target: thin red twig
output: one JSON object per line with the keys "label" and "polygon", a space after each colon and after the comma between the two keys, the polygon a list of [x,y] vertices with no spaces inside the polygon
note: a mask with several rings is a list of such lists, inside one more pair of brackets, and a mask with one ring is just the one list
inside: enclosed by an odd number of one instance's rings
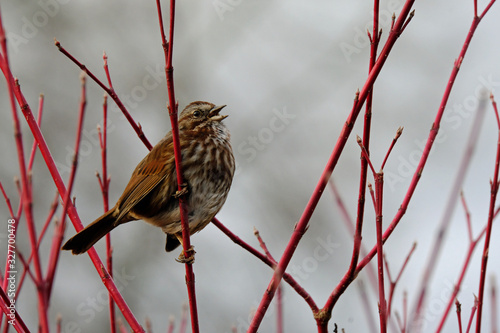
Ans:
{"label": "thin red twig", "polygon": [[383,194],[383,173],[382,171],[376,174],[375,183],[375,196],[376,200],[375,204],[376,220],[377,257],[379,288],[379,305],[380,327],[381,333],[387,333],[387,320],[388,316],[387,309],[387,303],[385,295],[384,272],[384,266],[383,262],[384,260],[383,249],[382,230]]}
{"label": "thin red twig", "polygon": [[108,84],[110,89],[114,90],[112,83],[107,60],[108,60],[107,54],[104,52],[103,52],[104,70],[107,78]]}
{"label": "thin red twig", "polygon": [[[6,294],[3,288],[0,288],[0,307],[5,315],[8,316],[8,320],[6,321],[6,325],[11,324],[16,331],[20,333],[29,333],[29,330],[20,316],[16,309],[13,314],[11,312],[11,306],[12,308],[11,302],[9,298]],[[10,318],[11,313],[15,318]]]}
{"label": "thin red twig", "polygon": [[385,295],[384,270],[384,260],[382,234],[382,216],[383,180],[383,172],[376,173],[368,156],[366,150],[363,146],[360,138],[358,137],[357,141],[361,148],[363,155],[367,161],[371,168],[375,178],[375,192],[372,186],[368,181],[368,186],[374,207],[376,216],[376,236],[377,258],[377,273],[378,289],[379,301],[378,305],[379,309],[379,314],[380,332],[384,333],[387,332],[387,321],[388,317],[387,306],[387,301]]}
{"label": "thin red twig", "polygon": [[[44,95],[40,93],[39,100],[39,106],[37,116],[37,123],[40,128],[41,126],[42,116],[43,112],[44,100]],[[36,145],[36,141],[33,142],[33,143],[31,152],[28,164],[28,171],[29,173],[32,169],[36,152],[37,148]]]}
{"label": "thin red twig", "polygon": [[361,301],[365,315],[365,320],[367,324],[366,326],[369,328],[371,333],[376,333],[378,332],[377,328],[377,324],[372,315],[374,313],[375,313],[372,308],[372,306],[373,302],[369,298],[367,293],[367,289],[363,280],[364,279],[358,279],[356,284],[358,288],[360,295]]}
{"label": "thin red twig", "polygon": [[459,329],[459,333],[461,333],[463,332],[462,328],[461,313],[461,305],[457,298],[455,301],[455,302],[457,317],[458,325]]}
{"label": "thin red twig", "polygon": [[[32,248],[30,256],[28,263],[28,268],[34,254],[34,251],[38,252],[38,248],[43,237],[48,227],[49,222],[49,218],[45,224],[39,236],[38,242],[36,248]],[[2,188],[2,192],[4,196],[10,213],[12,218],[16,221],[14,226],[15,234],[17,233],[17,227],[19,220],[19,218],[14,217],[10,201],[5,192],[0,182],[0,187]],[[35,154],[37,149],[36,141],[33,143],[28,164],[28,174],[31,175],[31,172],[34,161]],[[39,127],[41,124],[43,109],[44,99],[42,93],[39,98],[39,105],[37,117],[37,123]],[[17,288],[16,299],[23,285],[24,278],[26,275],[27,271],[24,269],[18,282]],[[31,186],[32,180],[30,175],[29,179],[30,183],[29,187],[31,192]],[[23,197],[21,194],[20,207],[22,207]],[[5,278],[4,282],[4,286],[6,286],[7,281]],[[4,328],[4,331],[7,332],[7,324]],[[8,259],[5,267],[7,268]],[[55,212],[55,209],[52,211]],[[5,270],[8,271],[8,269]]]}
{"label": "thin red twig", "polygon": [[480,278],[479,289],[477,299],[478,298],[476,324],[476,333],[481,333],[481,328],[482,312],[484,300],[484,295],[486,280],[486,276],[492,229],[496,202],[499,186],[500,153],[500,118],[498,112],[497,105],[492,94],[491,99],[497,120],[498,134],[497,149],[494,170],[494,174],[493,178],[490,182],[491,191],[487,225],[484,245],[481,264]]}
{"label": "thin red twig", "polygon": [[[351,235],[354,235],[354,244],[353,248],[360,247],[356,250],[356,254],[366,256],[367,252],[363,244],[356,245],[356,241],[357,233],[359,229],[355,229],[355,226],[349,215],[343,199],[342,198],[332,178],[328,181],[336,202],[341,212],[343,219],[344,223],[348,230]],[[372,288],[376,293],[377,287],[377,276],[373,266],[369,264],[365,269]],[[359,206],[359,200],[358,202],[358,208]]]}
{"label": "thin red twig", "polygon": [[[110,180],[107,171],[107,110],[108,112],[107,103],[107,95],[104,95],[103,108],[103,126],[102,130],[98,125],[98,133],[101,152],[102,174],[102,179],[98,172],[97,174],[103,199],[103,204],[104,212],[109,211],[109,188]],[[109,232],[106,236],[106,259],[107,269],[112,278],[113,275],[113,264],[112,255],[111,236]],[[116,333],[116,320],[115,305],[113,299],[109,297],[110,328],[111,333]],[[110,86],[112,86],[107,64],[107,57],[104,53],[104,67]]]}
{"label": "thin red twig", "polygon": [[[17,256],[21,262],[24,268],[31,280],[36,286],[37,283],[37,279],[36,277],[31,270],[29,265],[27,261],[24,257],[19,251],[17,254]],[[17,293],[16,297],[17,299],[17,297],[19,293]]]}
{"label": "thin red twig", "polygon": [[[56,212],[59,202],[59,196],[57,192],[49,210],[49,212],[44,225],[40,233],[37,244],[37,249],[35,250],[39,251],[38,250],[50,223],[51,223]],[[26,269],[25,269],[21,275],[18,282],[17,291],[17,295],[15,296],[18,296],[21,290],[27,273],[28,273]],[[32,251],[27,261],[27,266],[29,269],[29,266],[33,258],[33,251]]]}
{"label": "thin red twig", "polygon": [[[384,259],[382,233],[382,217],[383,207],[382,203],[383,199],[383,166],[387,160],[395,144],[402,133],[402,128],[400,127],[387,152],[382,165],[380,172],[376,173],[367,150],[364,146],[361,138],[357,135],[357,142],[361,149],[362,155],[370,167],[375,179],[375,194],[370,183],[368,186],[375,209],[376,217],[376,228],[377,250],[378,283],[379,305],[380,327],[381,332],[387,332],[387,323],[390,313],[390,307],[387,306],[387,302],[385,296],[384,271]],[[390,296],[392,299],[393,285],[391,280],[391,292]]]}
{"label": "thin red twig", "polygon": [[254,226],[254,234],[257,238],[262,249],[268,258],[275,263],[276,263],[276,261],[272,255],[267,247],[267,246],[260,235],[260,233]]}
{"label": "thin red twig", "polygon": [[[277,290],[276,298],[277,324],[277,333],[283,333],[284,329],[283,316],[282,290],[284,288],[280,285]],[[257,238],[261,247],[264,251],[266,255],[275,265],[277,263],[267,247],[258,230],[254,226],[254,234]]]}
{"label": "thin red twig", "polygon": [[9,211],[10,217],[10,218],[14,218],[15,217],[10,200],[7,194],[6,193],[4,188],[1,182],[0,183],[0,191],[1,191],[5,201],[7,207]]}
{"label": "thin red twig", "polygon": [[[19,210],[18,215],[15,215],[9,198],[1,182],[0,183],[0,188],[10,214],[9,218],[14,219],[14,223],[11,228],[13,237],[15,237],[17,233],[18,228],[17,228],[19,220],[17,216],[21,216],[20,215],[21,210]],[[5,265],[5,275],[2,279],[2,286],[3,290],[7,290],[8,282],[9,284],[8,277],[9,277],[7,273],[9,270],[9,256],[7,255],[5,259],[6,260]],[[0,316],[0,325],[3,319],[3,316]],[[19,208],[23,207],[22,206],[22,202],[20,202]],[[7,330],[7,325],[5,325],[5,330]],[[22,197],[21,199],[20,201],[22,201]],[[1,20],[1,15],[0,18]],[[0,31],[1,33],[1,28]]]}
{"label": "thin red twig", "polygon": [[389,148],[383,161],[381,166],[381,170],[383,170],[387,161],[388,158],[397,141],[401,135],[403,131],[403,127],[399,127],[397,131],[396,135],[393,139]]}
{"label": "thin red twig", "polygon": [[[467,328],[466,333],[469,333],[472,326],[473,321],[475,313],[476,313],[477,308],[478,304],[478,300],[477,296],[474,296],[474,304],[472,308],[468,324]],[[477,333],[477,331],[475,332]]]}
{"label": "thin red twig", "polygon": [[361,153],[363,158],[367,161],[369,167],[374,175],[376,174],[376,172],[370,159],[369,154],[367,150],[364,146],[362,142],[362,139],[358,136],[356,136],[356,140],[361,149]]}
{"label": "thin red twig", "polygon": [[466,218],[467,227],[471,235],[471,237],[465,259],[458,279],[454,286],[453,292],[450,297],[444,312],[439,324],[436,330],[436,333],[441,332],[444,327],[447,317],[453,305],[454,301],[456,301],[457,296],[472,258],[473,253],[477,246],[479,242],[486,233],[486,228],[485,226],[475,239],[473,238],[470,217],[470,213],[467,206],[464,196],[462,194],[462,204],[465,212]]}
{"label": "thin red twig", "polygon": [[407,265],[411,256],[415,250],[416,248],[416,243],[413,243],[412,247],[407,255],[403,264],[401,267],[399,272],[396,278],[393,281],[392,279],[389,268],[388,263],[384,254],[384,261],[390,288],[388,299],[387,312],[388,317],[390,317],[391,313],[391,309],[394,292],[399,281],[405,268]]}
{"label": "thin red twig", "polygon": [[[1,19],[0,20],[0,29],[1,43],[0,66],[6,80],[13,121],[14,133],[18,159],[22,190],[21,198],[23,205],[30,244],[32,249],[36,249],[36,242],[37,238],[32,208],[32,196],[24,153],[21,128],[15,101],[16,88],[17,84],[10,70],[5,33]],[[37,279],[36,281],[40,330],[43,333],[49,333],[48,310],[46,299],[42,286],[43,280],[43,276],[40,259],[38,252],[34,252],[34,268]]]}
{"label": "thin red twig", "polygon": [[[231,239],[235,243],[243,248],[262,261],[271,268],[275,269],[276,261],[272,260],[267,256],[261,253],[233,233],[226,227],[216,218],[212,219],[212,223]],[[285,272],[283,278],[297,293],[300,296],[304,299],[311,309],[314,315],[318,315],[319,310],[316,304],[310,294],[301,286],[298,283],[292,276]]]}
{"label": "thin red twig", "polygon": [[444,209],[439,226],[435,234],[435,237],[423,275],[419,287],[417,297],[418,301],[415,312],[415,318],[418,318],[423,310],[430,281],[437,265],[440,254],[445,242],[445,238],[447,234],[463,184],[465,180],[468,168],[471,163],[475,148],[477,144],[486,109],[486,104],[485,100],[480,100],[469,135],[457,172]]}
{"label": "thin red twig", "polygon": [[55,229],[49,260],[47,272],[45,280],[45,286],[47,289],[47,302],[49,301],[51,293],[56,270],[61,251],[60,249],[62,244],[66,222],[66,214],[71,201],[71,195],[78,164],[78,157],[81,139],[86,105],[86,82],[85,75],[81,75],[81,96],[75,142],[74,154],[68,182],[66,195],[63,200],[63,208],[61,213],[60,224]]}
{"label": "thin red twig", "polygon": [[[55,40],[55,44],[59,51],[67,57],[74,63],[83,71],[107,93],[113,100],[122,112],[137,134],[138,136],[148,149],[151,150],[152,146],[151,144],[145,136],[140,125],[136,124],[136,123],[112,87],[108,87],[101,82],[85,65],[81,63],[63,47],[59,41]],[[106,74],[109,75],[109,73]]]}
{"label": "thin red twig", "polygon": [[469,239],[469,242],[472,242],[473,240],[472,224],[471,219],[470,211],[466,202],[465,197],[463,191],[461,191],[460,196],[462,205],[464,209],[466,218],[467,228],[468,235]]}
{"label": "thin red twig", "polygon": [[[357,213],[354,235],[353,251],[352,253],[350,265],[348,269],[348,274],[352,276],[353,275],[358,262],[361,249],[363,220],[364,215],[367,175],[367,162],[362,153],[361,158],[361,163],[358,200]],[[368,72],[371,72],[375,64],[377,57],[377,51],[380,39],[381,32],[378,27],[379,23],[379,0],[374,0],[373,13],[373,28],[372,37],[370,37],[371,44],[370,53],[370,58]],[[373,84],[366,98],[366,105],[364,117],[364,123],[362,144],[366,149],[368,156],[369,154],[369,150],[371,126],[373,95],[374,86]]]}
{"label": "thin red twig", "polygon": [[[19,224],[19,220],[18,219],[14,213],[9,197],[5,191],[3,187],[2,182],[0,182],[0,191],[1,191],[8,209],[9,211],[9,218],[14,220],[15,221],[13,227],[12,225],[13,231],[13,235],[14,237],[17,233],[17,225]],[[6,256],[5,261],[5,276],[1,277],[2,281],[2,286],[3,290],[7,290],[7,284],[10,282],[6,279],[8,278],[7,272],[9,271],[9,256]],[[2,323],[3,317],[4,316],[0,316],[0,324]],[[2,31],[2,29],[0,29],[0,34]],[[0,15],[0,19],[1,21],[1,17]]]}

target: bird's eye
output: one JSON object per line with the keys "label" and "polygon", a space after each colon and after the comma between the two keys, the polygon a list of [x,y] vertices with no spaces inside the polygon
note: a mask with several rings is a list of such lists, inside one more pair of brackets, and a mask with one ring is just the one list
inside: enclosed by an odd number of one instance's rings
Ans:
{"label": "bird's eye", "polygon": [[197,110],[193,112],[193,116],[196,118],[199,118],[201,115],[202,114],[201,111]]}

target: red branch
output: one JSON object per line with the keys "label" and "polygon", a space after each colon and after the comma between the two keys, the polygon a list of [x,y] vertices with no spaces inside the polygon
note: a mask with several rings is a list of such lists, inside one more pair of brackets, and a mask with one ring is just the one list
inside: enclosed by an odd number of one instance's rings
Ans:
{"label": "red branch", "polygon": [[[182,157],[179,139],[178,124],[178,105],[175,98],[172,58],[173,58],[173,50],[175,14],[175,0],[170,0],[170,11],[169,40],[167,44],[163,22],[160,0],[156,0],[162,41],[166,62],[165,68],[169,103],[168,107],[172,130],[172,135],[174,150],[178,191],[182,191],[184,185],[184,181],[182,169]],[[199,333],[199,328],[198,315],[197,311],[194,274],[192,265],[192,261],[185,263],[186,279],[191,319],[191,324],[193,333]],[[185,199],[183,196],[179,196],[179,206],[182,229],[184,258],[194,257],[194,252],[190,242],[190,234],[189,223]]]}
{"label": "red branch", "polygon": [[[366,193],[367,171],[367,159],[362,155],[361,160],[358,201],[356,222],[354,234],[354,240],[352,256],[350,265],[348,269],[349,274],[353,274],[358,262],[361,248],[362,234],[362,229],[364,217],[365,197]],[[373,17],[373,28],[372,35],[367,31],[371,43],[369,67],[369,72],[371,72],[375,64],[377,57],[377,51],[380,39],[381,32],[378,27],[379,19],[379,0],[374,0]],[[369,156],[369,150],[371,127],[373,93],[373,85],[368,94],[366,101],[366,105],[364,119],[364,124],[362,144],[366,149]]]}
{"label": "red branch", "polygon": [[443,328],[450,310],[453,305],[454,301],[455,301],[463,281],[465,277],[466,272],[472,258],[472,255],[478,243],[486,233],[486,226],[479,235],[475,239],[470,241],[469,246],[464,263],[463,263],[461,271],[458,279],[454,286],[453,292],[450,296],[449,300],[437,329],[436,328],[436,333],[441,332]]}
{"label": "red branch", "polygon": [[78,164],[78,156],[84,119],[84,115],[86,104],[86,91],[85,76],[81,75],[81,85],[82,87],[80,107],[76,132],[76,136],[73,160],[67,187],[66,195],[63,199],[63,209],[61,215],[60,224],[55,227],[54,238],[51,249],[46,279],[47,297],[47,303],[49,301],[52,289],[54,277],[61,251],[60,250],[62,244],[65,228],[66,214],[68,210],[68,207],[71,202],[71,195]]}
{"label": "red branch", "polygon": [[[114,90],[112,86],[108,87],[101,82],[85,65],[81,63],[65,49],[62,46],[59,41],[55,40],[55,44],[59,51],[67,57],[74,63],[83,71],[107,93],[113,100],[122,112],[133,128],[141,140],[146,146],[150,150],[152,149],[152,145],[145,136],[140,125],[136,124],[136,123]],[[109,76],[108,71],[105,75]],[[109,81],[110,85],[111,83],[110,79]]]}
{"label": "red branch", "polygon": [[267,247],[267,246],[260,235],[260,233],[254,226],[254,234],[257,238],[262,249],[268,258],[275,263],[276,263],[276,261],[272,255]]}
{"label": "red branch", "polygon": [[[284,328],[283,327],[283,314],[282,291],[282,285],[280,285],[277,290],[276,298],[277,324],[277,333],[283,333]],[[257,238],[261,247],[264,251],[266,255],[269,259],[273,261],[275,267],[276,263],[276,262],[274,258],[267,247],[267,246],[260,235],[259,231],[254,227],[254,234]]]}
{"label": "red branch", "polygon": [[[44,102],[44,95],[40,93],[39,100],[39,106],[37,116],[37,122],[38,126],[41,126]],[[36,146],[36,142],[37,141],[33,142],[30,158],[28,164],[28,172],[31,172],[33,165],[36,152],[37,151]]]}
{"label": "red branch", "polygon": [[365,311],[365,320],[367,325],[365,326],[369,327],[369,329],[371,333],[376,333],[378,332],[377,328],[377,324],[374,319],[372,314],[374,313],[373,309],[372,308],[373,303],[369,297],[367,293],[367,289],[363,280],[364,279],[359,279],[357,283],[357,285],[359,292],[361,301],[363,308],[364,313]]}
{"label": "red branch", "polygon": [[396,135],[393,139],[384,159],[381,166],[381,170],[383,170],[387,161],[388,158],[397,141],[403,132],[403,127],[399,127],[397,131]]}
{"label": "red branch", "polygon": [[[16,87],[17,85],[11,73],[8,57],[7,46],[3,24],[0,18],[1,53],[0,56],[0,67],[6,79],[12,115],[14,130],[14,135],[17,151],[22,190],[21,199],[23,203],[23,207],[25,214],[30,244],[33,251],[36,247],[36,242],[37,238],[32,208],[32,196],[28,174],[24,155],[24,151],[21,128],[15,101]],[[42,288],[43,279],[43,275],[41,267],[40,258],[38,252],[34,252],[34,267],[37,280],[36,281],[40,330],[42,332],[49,332],[49,328],[46,299]]]}
{"label": "red branch", "polygon": [[392,280],[388,264],[384,254],[384,261],[390,286],[390,289],[388,299],[387,314],[389,318],[391,314],[391,309],[392,301],[395,289],[401,277],[404,270],[408,263],[411,256],[415,250],[416,248],[416,243],[413,243],[412,247],[407,256],[397,276],[394,280]]}
{"label": "red branch", "polygon": [[[310,219],[344,148],[357,117],[367,97],[391,50],[402,31],[405,23],[409,17],[409,13],[415,0],[407,0],[404,5],[399,17],[390,33],[383,49],[368,77],[355,102],[353,108],[346,121],[342,129],[336,144],[318,183],[299,221],[296,225],[292,235],[285,249],[271,280],[251,321],[248,333],[255,333],[259,327],[286,269],[296,249],[298,244],[306,230]],[[326,322],[330,319],[333,306],[333,302],[329,301],[322,319]]]}
{"label": "red branch", "polygon": [[[42,231],[40,233],[37,244],[37,252],[38,250],[50,223],[51,223],[56,212],[59,202],[59,195],[56,191],[55,197],[52,203]],[[29,268],[29,266],[33,258],[33,251],[28,259],[26,267],[28,268],[24,270],[19,279],[16,297],[18,296],[21,290],[25,278]],[[57,218],[56,223],[57,225]]]}
{"label": "red branch", "polygon": [[[17,285],[16,300],[19,295],[26,275],[28,273],[29,265],[33,258],[35,250],[38,254],[38,249],[41,242],[43,238],[54,213],[56,208],[53,203],[49,216],[45,223],[39,236],[36,248],[32,248],[31,251],[30,257],[27,264],[24,268],[20,278]],[[32,175],[31,174],[33,164],[35,155],[37,148],[36,141],[33,143],[28,164],[28,174]],[[39,127],[41,124],[43,109],[43,102],[44,100],[43,95],[40,95],[39,100],[39,105],[37,117],[37,123]],[[12,217],[16,220],[15,226],[17,232],[17,225],[19,221],[19,218]],[[29,183],[30,191],[32,187],[32,179],[30,175]],[[23,205],[23,197],[21,195],[20,205],[20,209]],[[12,208],[9,201],[7,203],[9,207],[9,210],[12,214]],[[6,332],[8,331],[8,325],[5,325],[3,331]],[[4,283],[4,287],[7,281],[5,278]],[[18,252],[19,256],[22,253]],[[18,216],[20,217],[20,210]],[[8,197],[6,200],[8,201]]]}
{"label": "red branch", "polygon": [[[430,152],[438,132],[439,126],[454,82],[458,73],[461,61],[457,61],[453,69],[441,103],[420,160],[404,199],[397,213],[383,235],[384,243],[392,233],[401,219],[404,215],[418,183]],[[332,292],[327,302],[328,308],[332,308],[339,298],[341,294],[345,291],[358,273],[369,263],[376,253],[376,247],[374,247],[367,256],[364,257],[358,264],[356,268],[355,273],[347,272]],[[479,22],[475,18],[458,59],[463,59],[467,50],[470,41]],[[394,28],[396,32],[392,31],[387,42],[389,42],[393,33],[398,36],[397,32],[400,25],[401,16],[394,24]],[[403,8],[402,12],[407,14],[413,2],[409,3],[407,2]],[[492,0],[481,16],[484,16],[495,0]],[[386,53],[382,51],[379,59]],[[378,68],[376,64],[372,72]],[[364,95],[360,93],[360,99]]]}
{"label": "red branch", "polygon": [[[384,271],[384,260],[382,235],[383,197],[383,174],[382,167],[380,172],[376,173],[369,156],[368,152],[364,146],[363,146],[361,138],[357,135],[357,142],[361,149],[362,155],[369,165],[375,179],[375,193],[370,183],[368,185],[374,206],[376,217],[376,236],[378,279],[379,310],[380,326],[380,331],[383,333],[387,333],[387,321],[388,317],[387,302],[385,296]],[[384,165],[397,139],[400,135],[400,128],[387,153],[383,163]]]}
{"label": "red branch", "polygon": [[[332,178],[331,178],[329,183],[337,205],[341,212],[343,218],[342,219],[350,234],[354,236],[354,244],[353,248],[357,247],[356,246],[356,232],[354,223],[351,219],[349,215],[343,199],[342,198]],[[372,265],[368,265],[365,269],[366,273],[367,273],[370,284],[375,292],[377,288],[377,280],[376,273]],[[360,242],[357,252],[365,257],[367,253],[363,245]],[[358,203],[359,206],[359,200]]]}
{"label": "red branch", "polygon": [[476,333],[480,333],[481,331],[482,310],[484,301],[484,295],[486,280],[486,275],[491,237],[492,228],[495,211],[496,198],[498,193],[499,183],[500,153],[500,119],[496,102],[491,94],[491,98],[497,121],[498,133],[497,149],[495,163],[493,179],[490,181],[491,191],[487,225],[483,252],[481,264],[480,284],[479,285],[477,310],[476,327]]}
{"label": "red branch", "polygon": [[455,299],[455,303],[457,316],[458,325],[459,329],[459,333],[461,333],[463,332],[462,328],[461,313],[461,303],[457,300],[459,299]]}
{"label": "red branch", "polygon": [[486,109],[486,101],[482,98],[479,103],[464,151],[463,155],[459,164],[457,173],[454,180],[450,193],[447,200],[439,226],[435,234],[436,234],[424,272],[418,291],[418,301],[415,313],[415,318],[418,318],[423,310],[427,291],[431,277],[436,267],[442,247],[444,246],[445,240],[449,227],[458,199],[468,169],[471,162],[474,151],[477,144]]}
{"label": "red branch", "polygon": [[[25,99],[18,85],[16,84],[15,95],[30,129],[34,137],[38,144],[38,146],[61,197],[65,198],[67,193],[65,185],[57,168],[55,162],[44,138],[38,125],[37,125],[30,108]],[[107,288],[128,322],[135,331],[142,332],[143,330],[141,326],[135,318],[130,309],[124,300],[102,263],[95,249],[90,249],[88,253],[98,273],[101,277],[106,288]],[[73,204],[69,201],[68,206],[68,215],[77,231],[82,230],[83,226]],[[14,80],[9,70],[7,73],[8,83],[14,85]]]}
{"label": "red branch", "polygon": [[5,191],[3,186],[1,182],[0,183],[0,189],[4,198],[5,201],[8,209],[9,211],[10,217],[13,218],[15,217],[10,200]]}
{"label": "red branch", "polygon": [[[232,241],[246,250],[262,261],[271,268],[275,269],[276,261],[272,260],[267,256],[261,253],[233,233],[226,227],[216,218],[212,219],[212,223],[231,239]],[[301,287],[293,277],[286,272],[283,277],[283,278],[297,293],[300,296],[304,299],[311,309],[315,316],[319,313],[319,309],[311,296],[306,290]]]}
{"label": "red branch", "polygon": [[[103,129],[101,130],[100,126],[97,127],[101,152],[102,170],[102,179],[97,172],[97,176],[99,183],[103,199],[103,208],[106,213],[109,209],[109,189],[110,179],[107,173],[107,99],[107,95],[104,95],[103,110]],[[113,272],[112,249],[110,232],[106,236],[106,259],[107,269],[111,276],[113,276]],[[116,322],[115,305],[112,298],[110,296],[109,301],[110,323],[110,329],[111,333],[116,333]],[[107,64],[107,58],[104,53],[104,67],[110,86],[112,86]]]}
{"label": "red branch", "polygon": [[10,314],[11,314],[10,310],[11,302],[9,298],[5,293],[4,289],[0,287],[0,307],[5,315],[15,324],[13,325],[12,325],[17,332],[22,333],[27,333],[31,332],[29,330],[22,319],[19,315],[17,311],[17,308],[14,312],[14,319],[10,319]]}
{"label": "red branch", "polygon": [[377,260],[378,271],[379,291],[379,305],[380,327],[381,333],[387,333],[387,304],[385,296],[384,275],[384,262],[382,232],[383,191],[383,173],[382,171],[376,174],[375,183],[375,208],[376,218]]}
{"label": "red branch", "polygon": [[[9,218],[11,218],[15,220],[14,227],[14,236],[17,232],[18,218],[17,219],[15,214],[14,214],[12,206],[9,198],[1,182],[0,183],[0,189],[4,198],[5,201],[10,214]],[[8,282],[7,278],[7,274],[1,279],[3,280],[2,285],[3,290],[6,290]],[[10,257],[6,256],[5,271],[7,272],[8,270],[9,262],[9,258]],[[0,316],[0,324],[2,320],[4,318]]]}
{"label": "red branch", "polygon": [[[466,333],[469,333],[472,326],[473,319],[477,309],[478,303],[478,299],[475,295],[474,297],[474,304],[472,308],[470,316],[469,321],[467,328]],[[477,331],[475,332],[477,333]]]}

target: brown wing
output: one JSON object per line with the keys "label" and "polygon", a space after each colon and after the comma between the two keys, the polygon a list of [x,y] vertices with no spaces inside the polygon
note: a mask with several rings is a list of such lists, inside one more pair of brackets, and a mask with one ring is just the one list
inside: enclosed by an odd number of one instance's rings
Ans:
{"label": "brown wing", "polygon": [[[115,221],[118,225],[121,219],[128,214],[130,210],[158,185],[164,178],[172,176],[175,165],[174,160],[173,145],[171,135],[167,135],[164,139],[159,142],[138,165],[134,171],[129,182],[117,204],[120,213]],[[168,193],[169,197],[173,195],[176,187],[172,185],[172,193]]]}

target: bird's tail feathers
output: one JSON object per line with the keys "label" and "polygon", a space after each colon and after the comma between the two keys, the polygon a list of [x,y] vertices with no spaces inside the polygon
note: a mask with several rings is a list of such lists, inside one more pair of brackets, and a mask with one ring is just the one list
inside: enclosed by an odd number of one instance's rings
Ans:
{"label": "bird's tail feathers", "polygon": [[94,244],[112,230],[116,227],[115,220],[116,222],[115,210],[111,209],[106,213],[90,224],[70,239],[63,245],[62,250],[71,250],[74,255],[83,253],[90,249]]}

